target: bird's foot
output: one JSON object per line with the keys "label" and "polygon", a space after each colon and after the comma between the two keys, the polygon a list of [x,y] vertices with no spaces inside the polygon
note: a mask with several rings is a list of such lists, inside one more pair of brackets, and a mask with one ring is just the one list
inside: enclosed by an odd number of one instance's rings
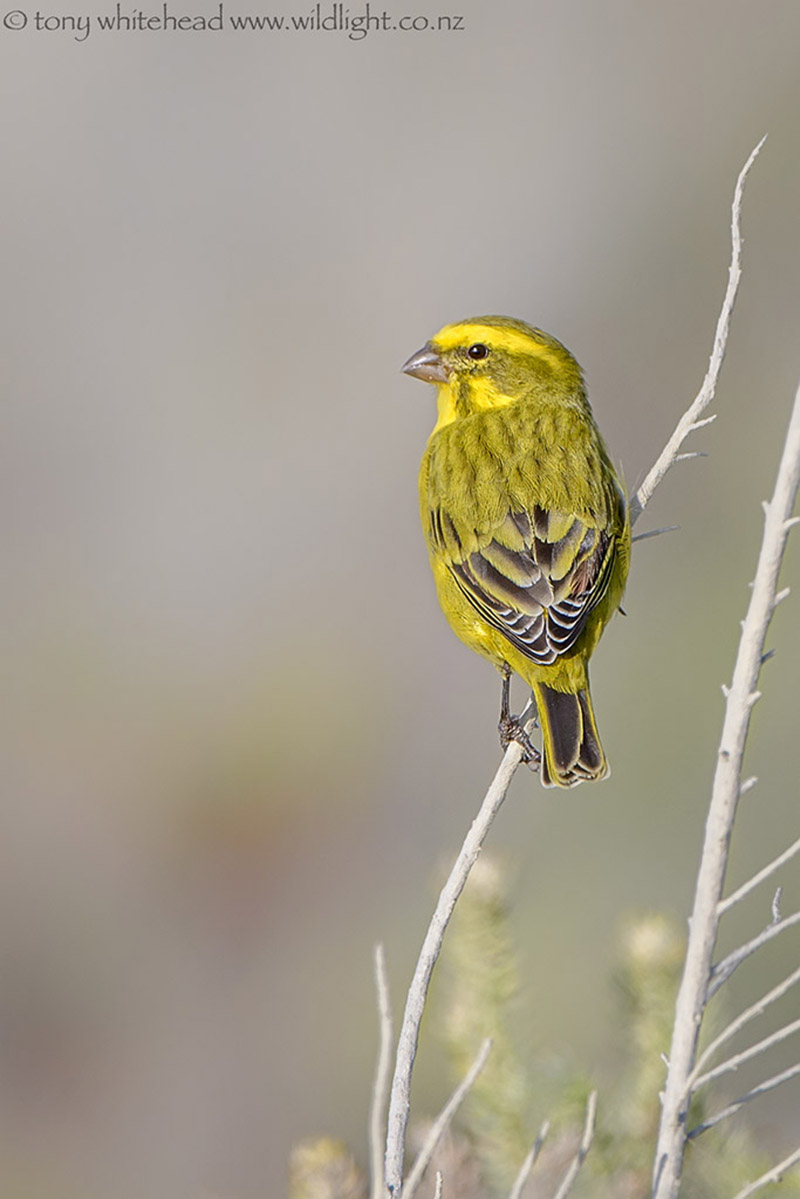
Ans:
{"label": "bird's foot", "polygon": [[541,755],[539,751],[533,744],[528,734],[516,716],[510,715],[501,718],[498,724],[498,729],[501,746],[504,752],[512,742],[517,742],[522,750],[522,762],[526,764],[534,771],[538,771],[541,763]]}
{"label": "bird's foot", "polygon": [[522,762],[528,765],[532,771],[538,771],[541,763],[541,755],[539,751],[533,744],[519,716],[510,713],[510,668],[506,667],[503,673],[503,686],[500,718],[498,724],[498,730],[501,746],[504,752],[512,742],[518,743],[522,750]]}

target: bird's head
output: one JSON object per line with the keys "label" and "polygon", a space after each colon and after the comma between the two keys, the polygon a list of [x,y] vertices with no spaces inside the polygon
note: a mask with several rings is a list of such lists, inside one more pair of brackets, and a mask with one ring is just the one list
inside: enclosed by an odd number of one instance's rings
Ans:
{"label": "bird's head", "polygon": [[506,406],[532,394],[547,394],[567,400],[572,396],[583,396],[583,383],[580,367],[566,348],[553,337],[521,321],[506,317],[487,316],[469,319],[443,328],[402,366],[405,373],[437,385],[439,392],[439,428],[453,420],[478,412]]}

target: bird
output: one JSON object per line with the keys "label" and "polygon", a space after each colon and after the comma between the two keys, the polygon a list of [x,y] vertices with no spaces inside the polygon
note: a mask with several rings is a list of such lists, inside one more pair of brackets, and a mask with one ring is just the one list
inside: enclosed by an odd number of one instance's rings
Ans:
{"label": "bird", "polygon": [[[436,386],[438,416],[424,453],[419,474],[420,513],[439,602],[454,632],[469,647],[491,661],[503,676],[500,724],[501,745],[520,741],[524,760],[539,771],[543,785],[567,788],[609,775],[608,762],[598,734],[589,685],[588,662],[607,624],[621,604],[630,562],[631,532],[627,495],[595,422],[580,365],[558,339],[518,319],[485,315],[447,325],[404,363],[402,372]],[[542,753],[536,750],[518,719],[509,713],[510,674],[519,675],[533,692],[541,734]]]}

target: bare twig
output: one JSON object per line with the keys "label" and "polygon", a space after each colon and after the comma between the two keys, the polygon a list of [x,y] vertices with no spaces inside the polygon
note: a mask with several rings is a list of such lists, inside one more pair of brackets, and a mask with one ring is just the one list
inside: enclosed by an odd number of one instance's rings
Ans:
{"label": "bare twig", "polygon": [[781,910],[781,904],[783,891],[783,887],[779,886],[776,890],[771,905],[772,925],[776,925],[780,924],[782,919]]}
{"label": "bare twig", "polygon": [[390,1097],[387,1136],[385,1171],[386,1185],[390,1194],[396,1199],[402,1194],[406,1131],[409,1117],[411,1077],[417,1048],[420,1024],[433,968],[440,952],[445,930],[493,819],[502,804],[514,773],[521,760],[522,750],[518,742],[511,742],[508,747],[440,895],[426,934],[408,994],[397,1047],[396,1062]]}
{"label": "bare twig", "polygon": [[788,976],[728,1024],[709,1044],[698,1058],[694,1069],[687,1080],[687,1092],[691,1091],[701,1070],[719,1048],[739,1032],[750,1021],[763,1013],[767,1007],[778,1000],[800,981],[800,966]]}
{"label": "bare twig", "polygon": [[491,1047],[491,1039],[486,1039],[482,1044],[478,1054],[469,1071],[449,1099],[433,1124],[406,1180],[403,1192],[407,1199],[411,1199],[416,1192],[438,1144],[460,1106],[486,1063]]}
{"label": "bare twig", "polygon": [[442,1199],[443,1183],[443,1177],[441,1172],[437,1171],[435,1184],[434,1199]]}
{"label": "bare twig", "polygon": [[800,1161],[800,1146],[795,1151],[774,1167],[738,1192],[734,1199],[747,1199],[765,1186],[774,1183],[780,1183],[785,1172]]}
{"label": "bare twig", "polygon": [[674,525],[660,528],[640,533],[632,537],[632,543],[656,537],[671,531],[678,531],[680,526]]}
{"label": "bare twig", "polygon": [[800,837],[793,844],[725,899],[720,902],[717,910],[720,917],[738,903],[756,887],[770,876],[800,851]]}
{"label": "bare twig", "polygon": [[766,633],[778,599],[777,582],[788,531],[787,525],[800,481],[800,392],[798,388],[771,502],[766,506],[764,537],[728,695],[697,882],[683,977],[678,994],[654,1170],[654,1199],[677,1199],[686,1142],[686,1123],[691,1095],[689,1080],[693,1070],[700,1026],[708,994],[712,958],[719,921],[718,913],[727,865],[729,842],[741,787],[741,767],[752,708],[758,697],[757,683],[760,672]]}
{"label": "bare twig", "polygon": [[581,1167],[590,1149],[594,1136],[597,1105],[597,1092],[591,1092],[587,1101],[585,1121],[581,1140],[574,1158],[558,1190],[553,1199],[566,1199],[577,1177]]}
{"label": "bare twig", "polygon": [[381,1199],[385,1195],[383,1161],[385,1116],[391,1073],[391,1053],[393,1037],[393,1024],[384,948],[382,944],[377,944],[374,953],[374,968],[379,1020],[379,1050],[372,1092],[369,1127],[369,1150],[371,1181],[371,1199]]}
{"label": "bare twig", "polygon": [[729,1116],[735,1114],[742,1106],[756,1098],[772,1090],[800,1074],[800,1062],[786,1070],[766,1080],[735,1101],[727,1107],[687,1132],[687,1140],[694,1139]]}
{"label": "bare twig", "polygon": [[800,922],[800,910],[790,916],[768,925],[755,937],[729,954],[712,968],[707,997],[709,1000],[730,977],[738,966],[761,947],[779,935]]}
{"label": "bare twig", "polygon": [[695,1078],[692,1084],[692,1088],[695,1092],[705,1085],[726,1073],[736,1070],[741,1065],[764,1052],[776,1044],[792,1035],[800,1030],[800,1019],[785,1026],[753,1045],[733,1056],[706,1073]]}
{"label": "bare twig", "polygon": [[741,273],[741,249],[740,216],[745,180],[766,138],[762,138],[750,155],[738,178],[733,199],[731,228],[732,236],[732,252],[728,283],[717,325],[713,347],[706,375],[696,398],[680,419],[671,437],[631,501],[631,524],[635,523],[651,498],[656,488],[679,456],[681,446],[689,434],[707,424],[715,418],[698,419],[713,399],[726,348],[731,317],[735,302]]}
{"label": "bare twig", "polygon": [[541,1151],[544,1142],[549,1132],[550,1124],[546,1119],[541,1126],[534,1144],[524,1160],[510,1192],[509,1199],[522,1199],[523,1190]]}

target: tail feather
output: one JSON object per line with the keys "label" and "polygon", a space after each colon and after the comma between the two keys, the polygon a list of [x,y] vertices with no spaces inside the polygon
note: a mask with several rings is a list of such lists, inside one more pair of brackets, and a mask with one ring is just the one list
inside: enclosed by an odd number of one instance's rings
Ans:
{"label": "tail feather", "polygon": [[598,735],[588,686],[576,693],[561,692],[541,683],[534,683],[533,688],[542,732],[543,754],[541,773],[543,786],[571,787],[583,781],[601,779],[608,777],[609,769]]}

